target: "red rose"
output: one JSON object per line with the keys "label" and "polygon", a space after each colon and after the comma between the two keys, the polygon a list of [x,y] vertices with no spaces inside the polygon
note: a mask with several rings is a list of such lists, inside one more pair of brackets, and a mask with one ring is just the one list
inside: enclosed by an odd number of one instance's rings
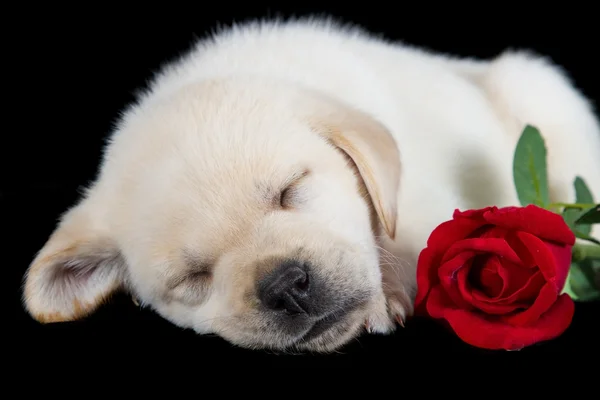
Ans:
{"label": "red rose", "polygon": [[462,212],[456,210],[452,220],[442,223],[430,235],[426,247],[419,256],[417,272],[418,291],[415,302],[416,313],[446,321],[463,341],[480,348],[515,350],[538,342],[555,338],[564,332],[570,324],[574,311],[574,303],[567,294],[561,294],[570,266],[572,246],[575,242],[575,236],[560,215],[529,204],[525,207],[487,208]]}

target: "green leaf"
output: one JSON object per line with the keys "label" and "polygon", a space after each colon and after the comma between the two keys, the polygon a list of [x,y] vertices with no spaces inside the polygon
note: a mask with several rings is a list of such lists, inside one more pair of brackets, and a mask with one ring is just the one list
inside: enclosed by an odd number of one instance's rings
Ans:
{"label": "green leaf", "polygon": [[545,208],[549,203],[548,185],[547,176],[547,153],[544,140],[537,128],[527,125],[523,131],[515,149],[513,164],[513,177],[515,186],[519,200],[522,206],[533,204]]}
{"label": "green leaf", "polygon": [[575,221],[575,224],[595,224],[600,223],[600,203],[588,210]]}
{"label": "green leaf", "polygon": [[581,262],[571,264],[568,276],[563,289],[563,293],[567,293],[574,301],[588,301],[600,299],[600,288],[596,286],[594,281],[595,277],[600,271],[600,262],[594,265],[592,260],[586,260]]}
{"label": "green leaf", "polygon": [[586,244],[578,242],[573,246],[571,258],[572,262],[577,262],[581,261],[585,259],[592,259],[596,260],[600,263],[600,245],[594,244]]}
{"label": "green leaf", "polygon": [[[569,227],[572,231],[575,230],[575,223],[577,219],[581,216],[584,211],[578,208],[568,207],[569,206],[565,207],[562,213],[563,218],[565,222]],[[586,233],[584,228],[581,232]]]}
{"label": "green leaf", "polygon": [[574,184],[576,196],[576,203],[583,204],[594,204],[594,199],[592,194],[582,177],[577,176],[574,181]]}
{"label": "green leaf", "polygon": [[577,238],[584,240],[586,240],[597,244],[600,245],[600,241],[597,239],[596,239],[588,234],[583,233],[575,229],[573,232]]}
{"label": "green leaf", "polygon": [[[578,219],[589,209],[584,209],[576,211],[575,210],[566,208],[563,213],[563,216],[566,212],[567,216],[566,221],[571,222],[570,229],[576,229],[584,234],[590,235],[592,225],[584,223],[577,223]],[[582,177],[577,176],[574,181],[574,185],[576,196],[576,203],[581,204],[594,204],[594,199],[592,194]]]}
{"label": "green leaf", "polygon": [[[570,270],[567,277],[564,287],[561,293],[562,294],[566,293],[567,294],[575,301],[579,301],[579,297],[574,288],[572,283],[571,283],[573,279],[572,278],[573,273],[572,270]],[[574,268],[572,264],[571,269]]]}

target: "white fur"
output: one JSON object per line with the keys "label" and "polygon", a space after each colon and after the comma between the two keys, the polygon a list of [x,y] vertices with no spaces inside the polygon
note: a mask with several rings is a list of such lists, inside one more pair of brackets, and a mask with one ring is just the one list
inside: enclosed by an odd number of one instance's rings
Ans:
{"label": "white fur", "polygon": [[549,175],[553,201],[574,202],[573,179],[578,175],[585,179],[593,193],[600,193],[600,129],[590,103],[576,89],[561,69],[546,59],[528,52],[507,52],[492,60],[467,60],[428,52],[370,35],[354,27],[344,27],[317,19],[288,23],[256,23],[234,27],[198,44],[196,50],[162,72],[154,84],[151,96],[163,95],[187,84],[217,77],[259,75],[296,81],[344,101],[374,116],[390,129],[399,144],[404,168],[398,209],[423,211],[404,214],[398,228],[414,239],[414,251],[422,248],[428,235],[436,225],[450,216],[455,208],[465,209],[490,205],[518,205],[512,179],[512,158],[517,139],[527,123],[540,129],[548,145]]}
{"label": "white fur", "polygon": [[[367,114],[387,128],[397,143],[402,163],[395,240],[383,235],[376,240],[403,267],[398,290],[413,290],[415,262],[431,231],[458,209],[519,205],[512,179],[513,154],[519,134],[527,123],[538,127],[547,141],[552,201],[573,202],[573,178],[582,176],[596,196],[600,197],[600,127],[588,101],[583,98],[560,69],[547,60],[525,52],[508,52],[492,60],[462,59],[385,41],[354,28],[343,28],[325,21],[306,20],[291,22],[265,22],[233,27],[200,42],[192,52],[163,69],[138,102],[126,111],[103,160],[101,176],[82,204],[98,235],[106,234],[116,241],[129,267],[130,290],[172,321],[202,333],[213,331],[212,320],[232,313],[225,294],[237,288],[230,281],[239,273],[223,265],[216,276],[212,295],[199,309],[158,300],[164,265],[170,260],[154,256],[147,248],[160,246],[165,237],[154,233],[163,230],[174,232],[179,242],[191,246],[201,233],[191,228],[164,228],[176,220],[183,226],[196,219],[205,230],[222,232],[220,226],[230,224],[239,235],[251,228],[238,226],[244,219],[255,220],[254,211],[244,208],[248,192],[229,190],[226,196],[238,201],[240,209],[228,208],[223,197],[204,193],[200,202],[192,188],[244,184],[240,176],[210,176],[217,163],[234,166],[245,152],[255,152],[253,159],[263,157],[281,170],[297,154],[326,151],[305,137],[301,127],[290,122],[305,109],[286,109],[288,95],[239,85],[242,114],[236,114],[236,97],[228,97],[229,111],[222,115],[206,101],[179,95],[200,83],[227,81],[229,89],[236,89],[236,82],[258,78],[276,82],[302,86],[326,95]],[[336,232],[338,239],[358,244],[366,263],[375,256],[366,223],[366,209],[350,198],[341,198],[347,187],[342,179],[338,190],[325,173],[312,189],[328,191],[303,222],[291,220],[300,236],[311,242],[310,220]],[[368,317],[372,330],[386,333],[392,329],[381,298],[378,311]],[[33,289],[26,301],[32,314],[55,310],[45,310]],[[209,238],[197,245],[207,252],[218,253],[217,239]],[[53,239],[37,258],[51,257],[62,242]],[[261,221],[257,226],[279,231],[281,221]],[[266,231],[251,236],[250,242],[259,249]],[[378,282],[379,272],[368,270],[366,282]],[[409,312],[404,305],[392,305],[402,318]],[[231,340],[253,347],[243,334]],[[198,138],[193,127],[201,127],[205,136]],[[184,167],[190,176],[179,182]],[[238,254],[226,260],[235,266]],[[252,173],[239,166],[247,178]],[[88,300],[93,297],[87,293],[79,296]],[[256,98],[255,108],[248,99]],[[68,216],[62,225],[69,226]]]}

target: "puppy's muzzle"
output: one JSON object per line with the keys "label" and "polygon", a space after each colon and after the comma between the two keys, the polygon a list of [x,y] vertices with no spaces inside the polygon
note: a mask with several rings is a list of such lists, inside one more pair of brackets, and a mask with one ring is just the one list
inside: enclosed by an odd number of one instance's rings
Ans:
{"label": "puppy's muzzle", "polygon": [[310,263],[293,260],[283,260],[257,282],[257,296],[260,302],[262,310],[275,324],[275,328],[289,335],[305,341],[318,336],[342,320],[352,310],[358,306],[359,302],[350,297],[345,297],[336,292],[335,288],[318,275]]}

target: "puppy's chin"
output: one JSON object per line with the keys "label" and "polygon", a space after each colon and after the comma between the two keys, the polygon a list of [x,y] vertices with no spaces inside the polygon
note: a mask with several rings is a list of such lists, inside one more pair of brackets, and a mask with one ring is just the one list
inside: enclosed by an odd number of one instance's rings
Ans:
{"label": "puppy's chin", "polygon": [[[216,334],[234,345],[251,350],[268,350],[272,352],[288,354],[319,353],[327,354],[338,350],[344,346],[353,339],[359,336],[364,328],[364,319],[357,320],[353,318],[339,321],[332,325],[325,328],[321,331],[320,325],[318,323],[313,327],[309,327],[306,332],[296,337],[282,334],[273,333],[268,336],[254,337],[253,338],[237,336],[233,337],[224,332]],[[313,334],[317,329],[319,332]]]}
{"label": "puppy's chin", "polygon": [[293,351],[301,353],[330,353],[339,350],[353,339],[357,337],[361,334],[365,324],[361,321],[343,321],[332,326],[317,336],[306,338],[302,338],[293,345]]}
{"label": "puppy's chin", "polygon": [[272,352],[289,354],[312,353],[328,353],[338,350],[354,338],[361,334],[365,326],[364,322],[368,313],[367,304],[362,304],[347,312],[333,313],[321,318],[297,317],[301,319],[293,330],[288,326],[281,325],[273,318],[260,312],[252,312],[242,317],[222,321],[213,325],[213,333],[234,345],[243,348],[254,350],[268,350]]}

